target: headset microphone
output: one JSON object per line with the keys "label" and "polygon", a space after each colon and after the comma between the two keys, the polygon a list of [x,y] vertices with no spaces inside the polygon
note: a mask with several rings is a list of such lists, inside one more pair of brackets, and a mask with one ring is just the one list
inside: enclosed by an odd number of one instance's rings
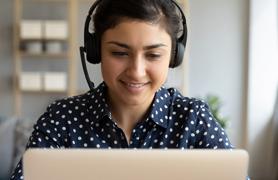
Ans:
{"label": "headset microphone", "polygon": [[86,80],[91,91],[92,90],[94,89],[94,84],[90,79],[88,72],[86,63],[84,53],[85,55],[85,51],[84,47],[80,47],[80,54],[81,58],[82,66]]}

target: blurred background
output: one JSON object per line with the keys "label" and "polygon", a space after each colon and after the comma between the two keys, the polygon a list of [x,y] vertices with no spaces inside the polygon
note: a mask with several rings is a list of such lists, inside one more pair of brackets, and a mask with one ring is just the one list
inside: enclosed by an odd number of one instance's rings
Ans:
{"label": "blurred background", "polygon": [[[215,115],[219,121],[224,121],[225,128],[232,142],[236,147],[246,149],[249,153],[250,157],[249,176],[255,180],[278,180],[278,162],[278,54],[278,5],[277,0],[180,0],[186,14],[189,28],[189,35],[185,58],[182,66],[176,69],[170,70],[169,76],[165,85],[178,88],[186,96],[202,98],[206,99],[215,110]],[[78,49],[83,43],[84,22],[89,8],[94,0],[0,0],[0,178],[6,179],[23,152],[27,140],[32,129],[32,125],[46,109],[47,105],[57,99],[86,92],[89,88],[86,83],[81,66]],[[90,76],[97,86],[102,80],[99,65],[88,65]]]}

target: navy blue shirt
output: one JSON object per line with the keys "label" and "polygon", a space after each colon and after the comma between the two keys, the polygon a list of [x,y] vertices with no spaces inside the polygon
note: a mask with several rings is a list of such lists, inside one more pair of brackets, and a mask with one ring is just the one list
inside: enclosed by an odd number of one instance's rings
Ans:
{"label": "navy blue shirt", "polygon": [[[107,86],[102,82],[97,88],[85,94],[57,101],[48,106],[47,111],[42,115],[34,126],[34,129],[27,145],[27,148],[39,147],[44,148],[151,148],[161,148],[166,149],[171,148],[190,149],[194,148],[227,149],[233,148],[225,132],[216,121],[211,113],[207,104],[200,100],[192,98],[184,97],[174,88],[167,89],[162,86],[156,93],[150,109],[148,117],[143,121],[139,122],[133,129],[130,142],[128,142],[122,129],[113,121],[106,98]],[[20,161],[10,179],[23,179],[22,162]]]}

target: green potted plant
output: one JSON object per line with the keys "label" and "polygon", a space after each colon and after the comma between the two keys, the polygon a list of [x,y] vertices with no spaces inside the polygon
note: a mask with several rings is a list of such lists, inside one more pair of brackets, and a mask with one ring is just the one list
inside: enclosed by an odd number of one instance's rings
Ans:
{"label": "green potted plant", "polygon": [[221,126],[222,128],[226,129],[228,126],[229,121],[227,117],[223,117],[220,112],[220,108],[222,107],[222,103],[219,97],[218,96],[209,94],[205,98],[205,100],[208,104],[213,115],[217,121]]}

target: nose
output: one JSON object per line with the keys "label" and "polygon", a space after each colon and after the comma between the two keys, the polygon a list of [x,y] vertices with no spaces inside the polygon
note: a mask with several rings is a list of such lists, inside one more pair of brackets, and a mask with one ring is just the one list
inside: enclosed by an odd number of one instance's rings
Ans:
{"label": "nose", "polygon": [[136,55],[136,56],[131,58],[128,64],[128,66],[126,72],[127,76],[133,80],[137,80],[140,81],[146,74],[146,63],[144,59],[145,58],[140,55]]}

